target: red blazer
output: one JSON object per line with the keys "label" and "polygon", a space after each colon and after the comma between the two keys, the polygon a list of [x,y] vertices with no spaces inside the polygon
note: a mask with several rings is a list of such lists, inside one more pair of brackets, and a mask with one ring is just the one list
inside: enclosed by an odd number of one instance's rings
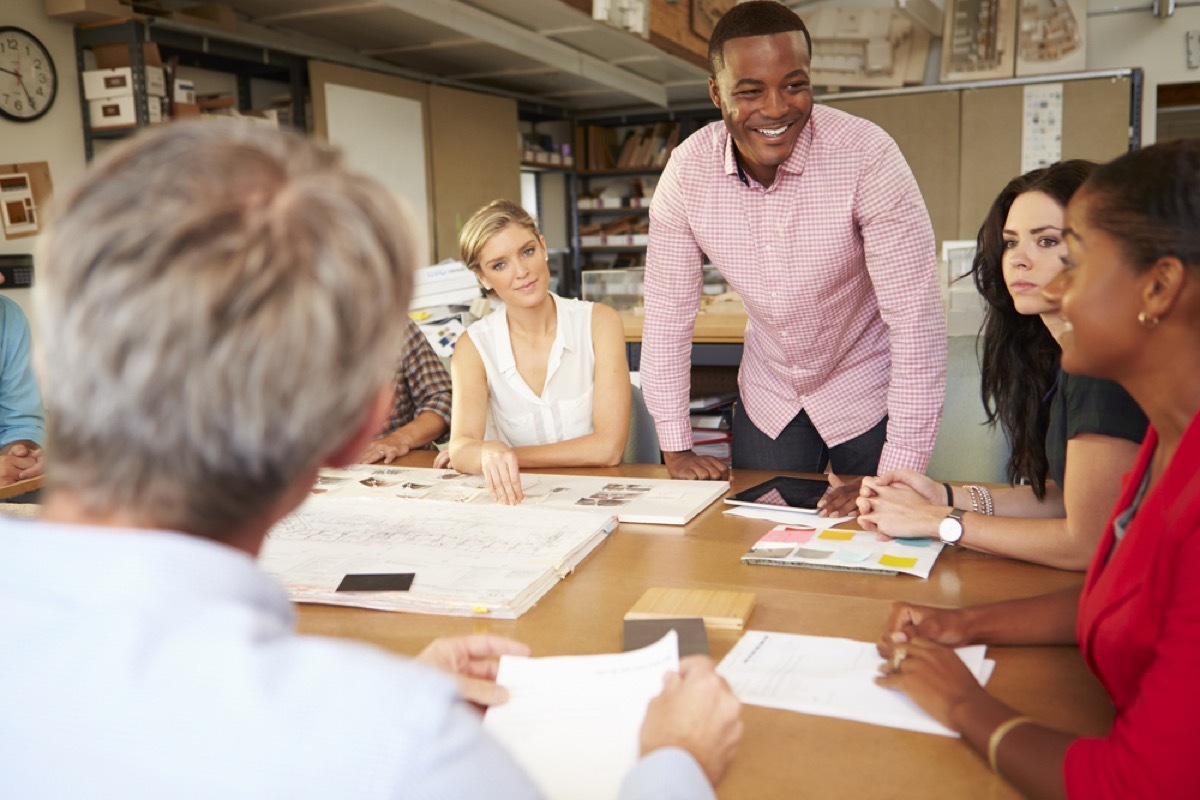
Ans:
{"label": "red blazer", "polygon": [[[1077,633],[1083,656],[1112,699],[1117,716],[1106,738],[1079,738],[1068,748],[1064,766],[1065,785],[1071,798],[1200,798],[1200,741],[1200,414],[1192,420],[1175,455],[1157,484],[1146,494],[1122,541],[1116,547],[1111,521],[1085,579],[1078,615]],[[1148,468],[1159,438],[1151,426],[1116,507],[1118,514],[1130,505]]]}

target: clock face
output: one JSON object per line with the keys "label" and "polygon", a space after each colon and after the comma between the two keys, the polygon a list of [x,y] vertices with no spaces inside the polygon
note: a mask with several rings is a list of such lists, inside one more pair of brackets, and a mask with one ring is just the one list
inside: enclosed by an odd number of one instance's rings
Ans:
{"label": "clock face", "polygon": [[32,34],[20,28],[0,26],[0,116],[19,122],[31,121],[43,116],[55,100],[57,89],[57,75],[53,61],[44,45]]}

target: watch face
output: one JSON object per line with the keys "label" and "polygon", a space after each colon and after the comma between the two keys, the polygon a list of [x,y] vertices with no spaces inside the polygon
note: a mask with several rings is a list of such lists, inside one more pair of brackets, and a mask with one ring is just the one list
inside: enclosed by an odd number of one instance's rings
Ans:
{"label": "watch face", "polygon": [[30,33],[17,27],[0,27],[0,115],[11,120],[22,122],[32,121],[44,115],[55,99],[57,90],[57,76],[54,63],[44,45]]}
{"label": "watch face", "polygon": [[950,515],[941,520],[938,526],[938,531],[939,537],[943,542],[952,543],[959,541],[963,534],[963,526],[960,518]]}

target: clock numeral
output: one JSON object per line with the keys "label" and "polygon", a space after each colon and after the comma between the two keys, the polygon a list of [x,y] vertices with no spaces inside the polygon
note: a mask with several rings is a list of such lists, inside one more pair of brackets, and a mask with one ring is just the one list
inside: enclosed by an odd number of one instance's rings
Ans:
{"label": "clock numeral", "polygon": [[9,48],[15,50],[19,49],[19,41],[15,38],[9,38],[6,43]]}
{"label": "clock numeral", "polygon": [[37,86],[35,93],[39,96],[44,96],[44,88],[39,86],[38,88]]}
{"label": "clock numeral", "polygon": [[41,70],[43,67],[43,63],[41,59],[35,58],[33,62],[34,69]]}
{"label": "clock numeral", "polygon": [[24,106],[20,100],[14,101],[14,109],[19,112],[23,110]]}
{"label": "clock numeral", "polygon": [[48,80],[46,73],[39,73],[37,77],[39,83],[46,83]]}

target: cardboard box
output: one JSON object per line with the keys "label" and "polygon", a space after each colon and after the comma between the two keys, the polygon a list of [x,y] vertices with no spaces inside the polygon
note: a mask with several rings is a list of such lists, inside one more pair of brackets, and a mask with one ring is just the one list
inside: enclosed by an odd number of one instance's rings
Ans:
{"label": "cardboard box", "polygon": [[237,32],[237,18],[233,9],[225,5],[210,3],[187,7],[178,12],[171,13],[167,16],[183,22],[189,22],[228,32]]}
{"label": "cardboard box", "polygon": [[[83,79],[85,99],[92,100],[123,96],[133,94],[133,76],[131,67],[121,67],[113,69],[86,70],[82,75]],[[163,67],[147,66],[145,70],[144,81],[147,96],[160,97],[165,96],[165,81]]]}
{"label": "cardboard box", "polygon": [[185,103],[177,101],[172,104],[172,119],[179,119],[191,117],[197,117],[201,114],[199,106],[194,103]]}
{"label": "cardboard box", "polygon": [[154,124],[163,122],[165,118],[163,107],[165,98],[152,96],[147,98],[147,123]]}
{"label": "cardboard box", "polygon": [[[99,45],[91,48],[98,69],[112,69],[131,66],[130,49],[125,43],[115,43],[111,44]],[[156,43],[148,42],[142,44],[144,65],[163,67],[161,56]]]}
{"label": "cardboard box", "polygon": [[115,0],[44,0],[44,9],[47,17],[77,24],[101,21],[130,16],[131,9]]}
{"label": "cardboard box", "polygon": [[185,79],[175,78],[172,96],[173,101],[178,104],[196,104],[196,99],[194,83],[191,79]]}
{"label": "cardboard box", "polygon": [[123,96],[99,99],[89,101],[89,115],[90,125],[93,130],[109,128],[130,127],[137,124],[134,100],[132,94]]}

